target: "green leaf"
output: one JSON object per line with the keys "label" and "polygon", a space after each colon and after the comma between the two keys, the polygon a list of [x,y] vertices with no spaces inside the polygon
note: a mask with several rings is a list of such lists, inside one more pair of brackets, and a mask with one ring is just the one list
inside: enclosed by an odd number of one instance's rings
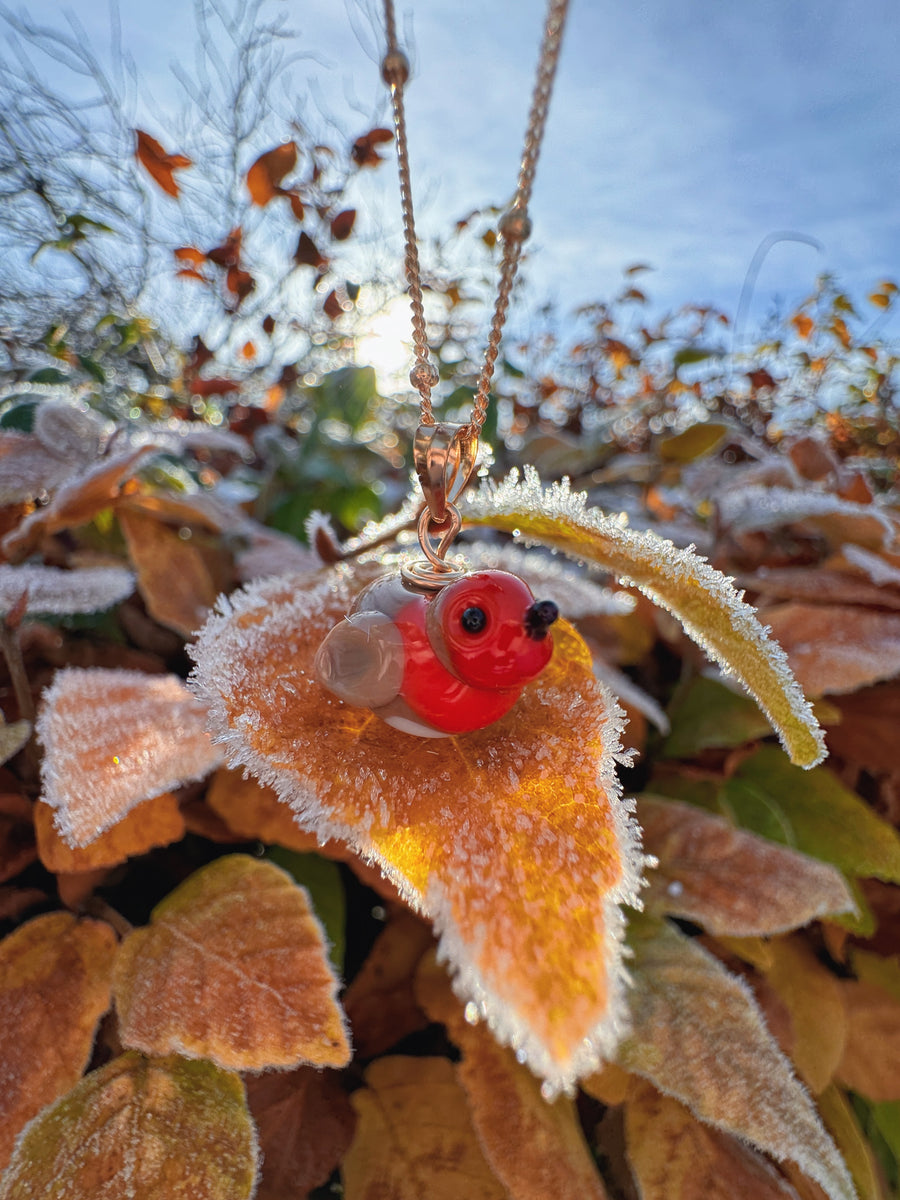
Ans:
{"label": "green leaf", "polygon": [[708,748],[736,746],[772,734],[772,726],[749,697],[736,693],[721,683],[702,676],[696,676],[678,688],[667,710],[671,725],[670,733],[663,746],[663,755],[675,758],[691,758]]}
{"label": "green leaf", "polygon": [[805,772],[792,765],[775,746],[764,746],[742,762],[732,777],[721,787],[720,804],[739,825],[834,865],[850,877],[873,877],[889,882],[900,882],[900,836],[890,824],[878,817],[866,803],[842,785],[826,767]]}
{"label": "green leaf", "polygon": [[313,390],[313,403],[319,419],[328,417],[344,421],[355,431],[368,414],[370,405],[377,397],[377,384],[374,368],[348,366],[325,375]]}
{"label": "green leaf", "polygon": [[662,460],[677,462],[690,462],[707,455],[720,446],[729,433],[729,428],[725,424],[710,422],[702,422],[691,426],[680,433],[662,440],[657,444],[657,452]]}
{"label": "green leaf", "polygon": [[93,359],[78,353],[78,360],[82,368],[97,381],[102,384],[107,383],[107,376],[103,367]]}
{"label": "green leaf", "polygon": [[0,428],[10,429],[30,434],[33,430],[35,413],[37,406],[37,401],[14,396],[8,397],[8,401],[20,401],[7,408],[0,418]]}
{"label": "green leaf", "polygon": [[749,988],[698,944],[664,922],[643,918],[630,921],[629,942],[631,949],[629,1003],[632,1031],[619,1047],[617,1060],[622,1067],[649,1080],[658,1090],[686,1105],[700,1121],[745,1140],[776,1159],[793,1161],[834,1200],[855,1200],[855,1191],[846,1168],[807,1094],[767,1027]]}
{"label": "green leaf", "polygon": [[673,363],[676,368],[684,365],[688,365],[707,360],[711,357],[716,357],[719,353],[716,349],[697,346],[685,346],[673,354]]}
{"label": "green leaf", "polygon": [[33,372],[29,377],[29,382],[43,384],[59,384],[69,382],[70,376],[56,368],[50,367],[46,367]]}
{"label": "green leaf", "polygon": [[309,893],[315,913],[323,927],[329,944],[329,957],[336,970],[343,974],[346,944],[346,896],[339,868],[335,863],[317,854],[296,852],[279,846],[271,846],[264,857],[284,870]]}
{"label": "green leaf", "polygon": [[890,1195],[896,1195],[896,1190],[900,1182],[900,1101],[872,1102],[854,1094],[851,1098],[853,1110],[885,1175]]}

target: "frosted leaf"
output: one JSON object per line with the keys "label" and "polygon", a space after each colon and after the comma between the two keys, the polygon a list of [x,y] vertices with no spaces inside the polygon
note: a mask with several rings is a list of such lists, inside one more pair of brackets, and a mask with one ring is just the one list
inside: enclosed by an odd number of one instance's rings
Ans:
{"label": "frosted leaf", "polygon": [[38,441],[55,456],[77,466],[86,466],[100,455],[113,430],[112,424],[91,410],[74,405],[54,402],[45,402],[35,406],[33,432]]}
{"label": "frosted leaf", "polygon": [[724,525],[737,532],[777,528],[785,524],[802,523],[811,524],[834,544],[839,545],[846,541],[876,547],[887,544],[895,537],[891,519],[874,504],[860,504],[842,499],[830,493],[772,487],[752,486],[741,488],[724,489],[717,497],[720,517]]}
{"label": "frosted leaf", "polygon": [[487,484],[478,493],[467,495],[463,508],[463,521],[510,530],[520,528],[523,541],[555,547],[575,559],[600,565],[625,583],[631,583],[679,619],[688,635],[754,696],[794,761],[810,767],[825,757],[824,738],[779,646],[767,637],[752,608],[746,604],[728,579],[694,552],[678,548],[651,533],[634,531],[588,505],[586,493],[572,493],[568,479],[544,488],[535,470],[526,467],[523,482],[515,470],[500,485]]}
{"label": "frosted leaf", "polygon": [[527,583],[536,596],[554,601],[567,619],[575,619],[592,615],[624,615],[634,610],[635,600],[629,593],[600,586],[572,567],[543,553],[524,550],[514,545],[495,546],[483,543],[466,544],[462,550],[464,560],[474,569],[499,569],[517,575]]}
{"label": "frosted leaf", "polygon": [[250,534],[247,548],[237,553],[235,560],[239,579],[245,583],[257,579],[273,576],[306,573],[320,569],[322,565],[321,559],[311,550],[289,535],[261,527]]}
{"label": "frosted leaf", "polygon": [[34,436],[14,431],[0,430],[0,507],[33,500],[42,494],[52,492],[79,469],[77,463],[63,461],[49,452]]}
{"label": "frosted leaf", "polygon": [[747,985],[728,972],[711,954],[667,924],[646,922],[632,941],[630,1005],[634,1030],[619,1050],[618,1061],[624,1068],[651,1081],[658,1090],[686,1104],[699,1120],[745,1140],[779,1161],[792,1161],[833,1200],[855,1200],[856,1194],[849,1173],[806,1091],[773,1038]]}
{"label": "frosted leaf", "polygon": [[378,865],[411,906],[433,919],[460,998],[474,1003],[499,1041],[512,1046],[556,1094],[595,1069],[620,1037],[626,1019],[621,945],[624,922],[621,904],[637,906],[643,862],[629,805],[621,800],[615,775],[622,715],[612,699],[594,680],[586,647],[564,620],[553,626],[554,656],[541,678],[527,687],[512,711],[485,731],[423,742],[329,696],[313,676],[312,665],[323,638],[346,614],[363,572],[343,566],[312,578],[262,581],[223,601],[190,650],[197,663],[192,684],[210,708],[210,726],[233,766],[244,766],[292,806],[302,827],[348,843],[360,856]]}
{"label": "frosted leaf", "polygon": [[56,809],[56,826],[71,845],[85,845],[123,818],[138,803],[207,774],[221,763],[222,757],[205,732],[205,709],[176,676],[154,676],[135,671],[69,668],[58,672],[51,687],[45,691],[36,729],[45,751],[42,769],[43,799]]}
{"label": "frosted leaf", "polygon": [[109,608],[123,600],[133,591],[135,580],[134,573],[125,568],[113,567],[79,568],[68,570],[38,565],[0,565],[0,612],[8,612],[18,601],[23,593],[27,593],[26,612],[59,615],[98,612]]}
{"label": "frosted leaf", "polygon": [[[739,583],[760,596],[811,601],[817,604],[846,604],[900,610],[900,591],[878,585],[850,570],[835,570],[825,567],[812,567],[808,565],[776,568],[759,567],[756,571],[740,578]],[[847,544],[843,550],[858,549]]]}
{"label": "frosted leaf", "polygon": [[598,656],[593,656],[593,667],[596,677],[623,703],[643,714],[662,734],[667,735],[670,731],[670,722],[666,713],[652,696],[639,686],[627,675]]}
{"label": "frosted leaf", "polygon": [[876,585],[900,587],[900,566],[895,562],[890,562],[879,555],[852,544],[846,544],[842,549],[844,559],[852,566],[859,569]]}
{"label": "frosted leaf", "polygon": [[252,457],[252,452],[244,438],[228,429],[215,427],[204,423],[173,420],[145,425],[129,425],[121,429],[117,437],[117,444],[123,442],[132,447],[147,446],[180,455],[186,450],[203,449],[218,452],[232,453],[246,461]]}
{"label": "frosted leaf", "polygon": [[808,604],[792,602],[767,610],[766,616],[774,636],[785,650],[794,673],[811,695],[848,693],[873,683],[892,678],[900,672],[900,614],[834,604]]}

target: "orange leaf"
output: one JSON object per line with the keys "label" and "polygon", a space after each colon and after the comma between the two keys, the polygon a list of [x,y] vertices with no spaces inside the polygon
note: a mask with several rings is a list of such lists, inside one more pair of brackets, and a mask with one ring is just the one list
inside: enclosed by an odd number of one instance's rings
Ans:
{"label": "orange leaf", "polygon": [[814,321],[805,313],[800,312],[791,317],[791,322],[799,337],[804,340],[808,339],[814,328]]}
{"label": "orange leaf", "polygon": [[176,676],[153,676],[134,671],[70,668],[58,672],[51,687],[46,691],[36,728],[45,750],[43,765],[43,799],[57,810],[56,825],[70,844],[85,846],[143,801],[205,775],[221,762],[221,752],[212,745],[204,727],[206,711]]}
{"label": "orange leaf", "polygon": [[313,1188],[326,1184],[352,1141],[355,1117],[349,1101],[334,1072],[305,1067],[291,1072],[268,1072],[259,1076],[248,1076],[246,1082],[249,1107],[256,1124],[262,1161],[262,1176],[254,1200],[285,1200],[289,1197],[303,1197]]}
{"label": "orange leaf", "polygon": [[658,858],[658,867],[648,873],[649,890],[645,897],[645,907],[695,921],[712,934],[742,937],[773,934],[800,927],[816,917],[853,910],[855,906],[842,875],[833,866],[734,827],[729,821],[688,804],[642,796],[638,803],[638,818],[643,829],[646,849]]}
{"label": "orange leaf", "polygon": [[279,845],[298,852],[321,852],[321,848],[316,834],[300,828],[288,807],[279,801],[275,792],[251,777],[245,777],[242,772],[222,768],[213,775],[207,794],[207,804],[225,823],[231,831],[247,840],[257,839],[267,845]]}
{"label": "orange leaf", "polygon": [[679,1103],[661,1095],[647,1083],[640,1083],[632,1089],[625,1107],[625,1127],[628,1157],[637,1181],[641,1200],[789,1200],[797,1195],[769,1162],[737,1140],[701,1124]]}
{"label": "orange leaf", "polygon": [[288,141],[261,155],[249,169],[246,179],[252,202],[258,206],[266,206],[279,192],[280,185],[285,176],[294,169],[297,159],[297,145],[292,141]]}
{"label": "orange leaf", "polygon": [[[33,1116],[76,1083],[89,1062],[97,1023],[109,1006],[111,976],[117,938],[107,924],[91,920],[77,921],[73,915],[60,912],[37,917],[0,942],[0,1060],[3,1064],[3,1086],[0,1090],[0,1170],[6,1165],[17,1133]],[[12,1195],[0,1185],[0,1196]]]}
{"label": "orange leaf", "polygon": [[241,357],[247,360],[253,359],[256,355],[256,348],[253,342],[248,340],[243,345],[240,352],[241,353]]}
{"label": "orange leaf", "polygon": [[139,805],[123,819],[84,848],[72,847],[60,836],[53,823],[53,809],[41,800],[33,810],[38,853],[42,863],[51,872],[74,873],[117,865],[129,858],[180,840],[185,834],[185,823],[174,794],[166,792]]}
{"label": "orange leaf", "polygon": [[173,254],[177,261],[189,263],[199,267],[207,261],[207,254],[194,247],[187,246],[174,249]]}
{"label": "orange leaf", "polygon": [[308,894],[278,867],[243,855],[229,855],[194,873],[152,911],[151,924],[130,934],[121,945],[116,964],[114,984],[122,1044],[149,1054],[179,1053],[210,1059],[222,1066],[254,1070],[303,1064],[342,1066],[350,1059],[342,1014],[335,998],[338,984],[329,964],[322,930],[309,905]]}
{"label": "orange leaf", "polygon": [[900,1101],[900,1072],[896,1069],[900,1056],[900,1002],[875,983],[854,980],[841,983],[841,991],[847,1014],[847,1037],[842,1058],[837,1070],[837,1077],[845,1086],[875,1102]]}
{"label": "orange leaf", "polygon": [[349,209],[341,212],[332,219],[330,228],[332,238],[339,241],[346,240],[350,235],[352,231],[356,217],[356,209]]}
{"label": "orange leaf", "polygon": [[239,304],[250,294],[255,290],[256,284],[254,277],[247,271],[235,266],[228,268],[226,279],[226,288],[236,296]]}
{"label": "orange leaf", "polygon": [[222,243],[214,247],[207,252],[206,257],[216,265],[226,268],[238,266],[240,259],[243,233],[241,225],[232,229]]}
{"label": "orange leaf", "polygon": [[187,267],[176,270],[176,277],[183,278],[188,278],[197,280],[206,284],[210,282],[200,271],[193,267]]}
{"label": "orange leaf", "polygon": [[331,290],[328,294],[323,304],[323,310],[330,319],[335,320],[342,315],[345,309],[335,290]]}
{"label": "orange leaf", "polygon": [[809,695],[816,695],[852,692],[865,685],[892,678],[900,672],[900,615],[846,606],[791,603],[766,610],[765,617],[773,636],[786,652],[792,670],[800,684]]}
{"label": "orange leaf", "polygon": [[377,167],[384,159],[376,152],[376,146],[393,141],[394,136],[391,130],[383,128],[375,128],[355,140],[351,149],[351,158],[358,167]]}
{"label": "orange leaf", "polygon": [[240,1078],[207,1062],[193,1062],[177,1057],[149,1060],[136,1053],[125,1053],[85,1077],[74,1089],[30,1123],[18,1144],[8,1171],[0,1183],[0,1199],[13,1200],[28,1197],[64,1197],[68,1200],[118,1200],[125,1197],[160,1200],[189,1197],[193,1200],[249,1200],[254,1193],[257,1170],[257,1146]]}
{"label": "orange leaf", "polygon": [[840,981],[818,959],[806,941],[798,937],[773,939],[768,945],[772,960],[765,972],[767,980],[775,989],[789,1012],[792,1030],[791,1057],[801,1077],[817,1097],[829,1085],[841,1059],[847,1034],[847,1017],[842,998]]}
{"label": "orange leaf", "polygon": [[[441,938],[441,951],[454,965],[460,995],[477,999],[492,1029],[504,1041],[514,1041],[531,1066],[557,1089],[594,1070],[615,1039],[621,1001],[617,901],[634,899],[641,863],[628,813],[619,803],[613,765],[619,725],[616,707],[594,681],[589,653],[580,638],[561,621],[555,627],[555,654],[550,666],[507,717],[482,732],[422,742],[330,697],[313,677],[313,659],[324,636],[347,611],[352,593],[344,569],[304,582],[269,578],[230,598],[228,611],[211,619],[194,645],[196,688],[211,704],[211,727],[227,742],[233,765],[246,765],[291,802],[303,826],[347,841],[358,854],[378,863],[410,904],[434,919]],[[290,646],[290,673],[285,672],[285,646]],[[570,801],[560,803],[560,778]]]}
{"label": "orange leaf", "polygon": [[581,1200],[606,1200],[606,1193],[580,1127],[573,1101],[563,1096],[548,1104],[541,1093],[541,1085],[508,1048],[499,1046],[484,1026],[471,1025],[458,999],[452,994],[445,971],[437,965],[433,955],[428,956],[417,974],[417,992],[431,1019],[442,1022],[464,1056],[457,1075],[468,1097],[471,1118],[489,1165],[515,1200],[545,1200],[549,1197],[577,1197]]}
{"label": "orange leaf", "polygon": [[136,130],[136,157],[163,191],[173,197],[179,196],[179,188],[174,176],[174,170],[184,169],[192,165],[192,160],[181,154],[168,154],[158,141],[140,129]]}
{"label": "orange leaf", "polygon": [[367,1087],[353,1093],[352,1102],[358,1114],[357,1134],[342,1164],[345,1200],[461,1200],[510,1200],[507,1190],[491,1173],[471,1124],[465,1095],[457,1080],[452,1064],[443,1058],[413,1058],[396,1056],[379,1059],[368,1068],[365,1076]]}
{"label": "orange leaf", "polygon": [[220,545],[185,526],[177,530],[143,512],[124,508],[119,511],[119,522],[127,544],[130,559],[136,571],[138,589],[151,616],[161,624],[188,638],[202,625],[226,581],[227,563],[215,560],[213,555],[220,550]]}
{"label": "orange leaf", "polygon": [[832,321],[830,328],[840,342],[844,349],[849,350],[852,344],[852,338],[845,321],[841,317],[835,316]]}

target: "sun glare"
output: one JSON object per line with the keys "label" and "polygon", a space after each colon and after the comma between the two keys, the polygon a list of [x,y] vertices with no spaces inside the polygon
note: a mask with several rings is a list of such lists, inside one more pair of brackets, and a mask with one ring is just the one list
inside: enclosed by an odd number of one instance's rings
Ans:
{"label": "sun glare", "polygon": [[411,337],[411,322],[409,299],[405,296],[398,296],[372,316],[367,322],[363,332],[357,338],[356,359],[359,366],[370,366],[375,370],[379,392],[384,396],[409,389],[409,371],[413,361]]}

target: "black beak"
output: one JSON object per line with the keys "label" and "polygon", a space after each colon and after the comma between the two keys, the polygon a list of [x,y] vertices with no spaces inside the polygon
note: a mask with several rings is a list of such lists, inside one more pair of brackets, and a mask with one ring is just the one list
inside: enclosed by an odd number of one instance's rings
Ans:
{"label": "black beak", "polygon": [[534,640],[543,640],[547,635],[548,628],[560,617],[558,607],[552,600],[535,601],[526,611],[525,618],[525,627],[527,635]]}

